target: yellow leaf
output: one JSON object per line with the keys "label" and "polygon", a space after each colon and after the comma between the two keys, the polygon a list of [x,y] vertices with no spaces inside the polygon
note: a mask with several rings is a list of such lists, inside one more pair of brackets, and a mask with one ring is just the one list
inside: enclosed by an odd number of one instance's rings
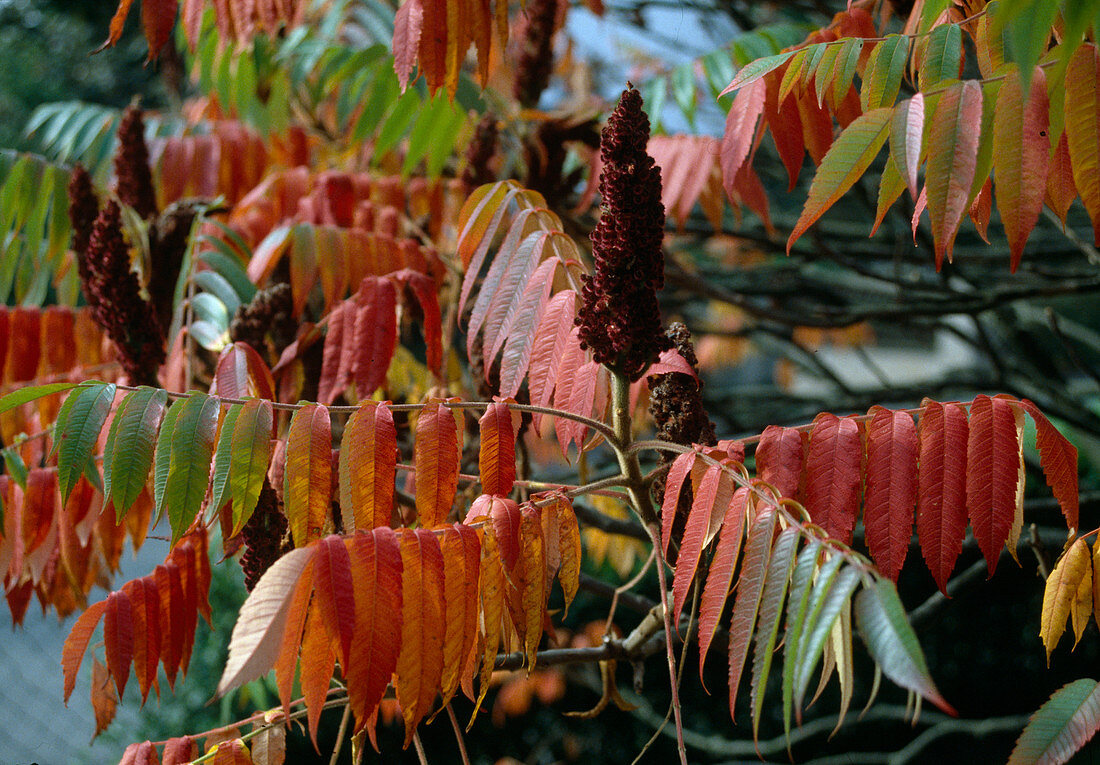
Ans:
{"label": "yellow leaf", "polygon": [[1092,607],[1093,565],[1090,557],[1085,555],[1084,560],[1086,570],[1080,581],[1075,596],[1071,612],[1071,622],[1075,636],[1074,649],[1080,640],[1092,614]]}
{"label": "yellow leaf", "polygon": [[1048,577],[1044,593],[1041,618],[1040,635],[1047,652],[1048,665],[1051,652],[1058,642],[1065,628],[1066,621],[1076,600],[1079,586],[1082,579],[1086,574],[1091,574],[1090,555],[1087,543],[1082,539],[1078,539],[1062,557]]}

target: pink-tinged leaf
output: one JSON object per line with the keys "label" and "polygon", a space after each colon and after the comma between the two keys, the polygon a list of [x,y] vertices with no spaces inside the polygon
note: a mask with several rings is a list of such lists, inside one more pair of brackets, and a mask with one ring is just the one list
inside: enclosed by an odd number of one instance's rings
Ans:
{"label": "pink-tinged leaf", "polygon": [[1067,762],[1091,740],[1100,727],[1100,684],[1089,678],[1081,678],[1064,686],[1057,691],[1033,714],[1017,740],[1009,761],[1009,765],[1060,765]]}
{"label": "pink-tinged leaf", "polygon": [[347,301],[342,301],[328,314],[327,331],[324,342],[321,373],[318,385],[318,401],[328,406],[346,389],[347,380],[339,375],[345,342],[353,339],[355,313],[353,304]]}
{"label": "pink-tinged leaf", "polygon": [[879,570],[896,582],[904,562],[912,535],[917,489],[917,461],[919,445],[917,430],[911,415],[902,411],[895,412],[880,407],[873,409],[873,416],[867,427],[867,455],[864,506],[864,520],[868,548]]}
{"label": "pink-tinged leaf", "polygon": [[770,558],[777,516],[769,509],[764,509],[750,528],[745,545],[745,552],[729,627],[729,698],[730,716],[734,717],[738,689],[749,647],[756,623]]}
{"label": "pink-tinged leaf", "polygon": [[806,460],[806,505],[812,519],[830,535],[847,544],[851,544],[853,529],[858,511],[861,485],[861,464],[863,447],[858,424],[853,418],[839,418],[827,412],[815,417],[810,436]]}
{"label": "pink-tinged leaf", "polygon": [[723,185],[732,196],[735,179],[742,165],[748,157],[756,138],[758,122],[763,111],[767,87],[763,80],[757,80],[739,90],[734,99],[727,117],[719,155],[723,181]]}
{"label": "pink-tinged leaf", "polygon": [[678,373],[687,375],[698,381],[698,376],[695,370],[676,349],[672,348],[661,352],[657,361],[652,364],[645,373],[646,378],[656,375],[672,373]]}
{"label": "pink-tinged leaf", "polygon": [[87,647],[92,635],[107,607],[107,601],[103,600],[90,605],[77,619],[64,643],[61,662],[64,675],[64,688],[63,699],[66,704],[75,687],[76,675]]}
{"label": "pink-tinged leaf", "polygon": [[357,350],[353,371],[356,393],[359,399],[367,399],[383,383],[395,350],[397,337],[396,312],[396,292],[392,282],[385,278],[369,276],[362,281],[356,300],[358,306],[355,323],[354,346]]}
{"label": "pink-tinged leaf", "polygon": [[1063,132],[1056,147],[1051,155],[1049,164],[1044,201],[1059,218],[1062,222],[1064,229],[1068,210],[1077,196],[1077,189],[1074,180],[1066,133]]}
{"label": "pink-tinged leaf", "polygon": [[1046,190],[1049,155],[1048,97],[1043,69],[1036,67],[1025,102],[1020,77],[1010,72],[998,95],[994,119],[993,160],[997,206],[1011,250],[1011,272],[1016,271],[1029,235],[1038,220]]}
{"label": "pink-tinged leaf", "polygon": [[114,679],[119,698],[121,698],[129,675],[130,666],[133,656],[133,621],[130,597],[124,591],[115,591],[108,596],[104,620],[104,638],[107,667]]}
{"label": "pink-tinged leaf", "polygon": [[966,491],[968,426],[966,410],[958,404],[926,401],[920,418],[918,432],[920,446],[917,503],[917,530],[923,557],[940,589],[945,594],[948,581],[961,551],[967,528]]}
{"label": "pink-tinged leaf", "polygon": [[1060,506],[1069,529],[1074,530],[1078,528],[1079,518],[1078,455],[1076,447],[1065,438],[1049,421],[1036,405],[1027,399],[1022,399],[1020,403],[1033,420],[1036,427],[1036,445],[1040,455],[1040,462],[1045,478]]}
{"label": "pink-tinged leaf", "polygon": [[722,466],[709,465],[698,484],[694,488],[692,505],[681,541],[674,575],[672,623],[678,628],[679,619],[711,528],[718,525],[718,520],[711,520],[724,518],[731,504],[734,488],[732,477]]}
{"label": "pink-tinged leaf", "polygon": [[[530,364],[534,340],[546,308],[553,285],[553,278],[557,271],[558,260],[546,260],[528,282],[524,290],[517,313],[504,341],[499,374],[500,381],[499,388],[501,397],[511,397],[517,395]],[[494,350],[491,357],[496,355]]]}
{"label": "pink-tinged leaf", "polygon": [[[559,364],[574,328],[578,294],[571,290],[563,290],[550,299],[536,333],[532,347],[528,377],[531,403],[537,406],[546,406],[551,402],[553,390],[557,381]],[[538,428],[539,418],[536,414],[534,422]]]}
{"label": "pink-tinged leaf", "polygon": [[319,541],[314,555],[313,580],[315,597],[314,606],[319,611],[322,622],[335,648],[342,666],[349,666],[353,634],[356,621],[354,591],[349,554],[341,538],[336,535],[331,535]]}
{"label": "pink-tinged leaf", "polygon": [[[571,413],[586,417],[600,419],[606,405],[608,389],[606,367],[592,360],[580,362],[578,366],[573,366],[572,357],[567,356],[563,361],[559,376],[558,392],[568,392],[568,400],[560,402],[555,394],[555,406]],[[558,416],[555,423],[555,429],[564,455],[567,451],[569,442],[575,442],[579,451],[585,448],[584,442],[588,432],[588,426],[573,420]],[[562,383],[568,375],[570,385],[566,388]],[[584,353],[577,346],[577,355],[582,359]]]}
{"label": "pink-tinged leaf", "polygon": [[199,757],[201,753],[196,742],[189,735],[170,739],[165,743],[162,761],[162,765],[184,765]]}
{"label": "pink-tinged leaf", "polygon": [[406,745],[411,742],[417,725],[430,709],[439,689],[443,670],[443,646],[445,631],[444,564],[439,542],[433,533],[424,529],[402,531],[401,552],[403,564],[402,587],[402,627],[401,648],[396,667],[396,692],[405,722]]}
{"label": "pink-tinged leaf", "polygon": [[700,680],[703,681],[703,670],[707,654],[712,643],[728,596],[733,586],[735,572],[745,531],[745,516],[751,496],[748,488],[740,487],[734,493],[723,518],[717,544],[700,601],[699,622],[699,654]]}
{"label": "pink-tinged leaf", "polygon": [[980,124],[982,112],[982,87],[977,81],[968,80],[950,86],[940,95],[929,133],[926,178],[927,203],[931,221],[937,269],[941,266],[945,256],[951,261],[954,240],[970,202],[970,191],[974,177],[980,139]]}
{"label": "pink-tinged leaf", "polygon": [[[483,345],[482,350],[484,367],[488,370],[510,334],[519,315],[525,306],[523,301],[528,297],[528,288],[533,286],[544,291],[550,287],[562,258],[551,256],[542,259],[547,251],[553,252],[564,247],[569,248],[575,257],[576,248],[571,239],[561,232],[537,232],[532,234],[519,245],[509,258],[488,307],[483,326]],[[493,265],[506,262],[500,255]]]}
{"label": "pink-tinged leaf", "polygon": [[923,93],[918,92],[912,97],[900,103],[895,107],[891,122],[889,143],[891,156],[899,173],[908,186],[911,196],[915,199],[918,194],[917,182],[919,165],[921,156],[925,109]]}
{"label": "pink-tinged leaf", "polygon": [[787,247],[788,255],[795,241],[859,179],[878,154],[889,133],[889,128],[893,109],[884,108],[871,111],[859,117],[846,128],[831,146],[822,159],[812,182],[805,206],[788,240]]}
{"label": "pink-tinged leaf", "polygon": [[1074,184],[1093,223],[1095,243],[1100,247],[1100,55],[1095,45],[1086,43],[1080,46],[1071,58],[1066,73],[1066,92],[1064,101],[1065,119],[1065,130],[1072,167]]}
{"label": "pink-tinged leaf", "polygon": [[1008,538],[1015,516],[1019,461],[1019,448],[1013,405],[1007,400],[980,395],[974,399],[970,411],[966,472],[966,503],[973,534],[986,561],[990,575],[994,574],[1001,550]]}
{"label": "pink-tinged leaf", "polygon": [[439,399],[433,399],[426,404],[417,417],[414,454],[416,471],[416,505],[419,524],[425,528],[435,528],[445,523],[452,507],[457,489],[461,453],[458,431],[454,415]]}
{"label": "pink-tinged leaf", "polygon": [[366,402],[349,417],[343,432],[339,460],[339,479],[340,501],[345,532],[355,529],[367,529],[389,526],[393,510],[397,453],[396,430],[391,412],[385,403]]}
{"label": "pink-tinged leaf", "polygon": [[392,48],[394,52],[394,68],[399,80],[402,92],[406,89],[417,58],[423,22],[423,10],[420,0],[406,0],[397,11],[394,20],[394,32]]}
{"label": "pink-tinged leaf", "polygon": [[293,550],[279,558],[262,577],[242,607],[231,637],[228,659],[217,689],[217,696],[222,696],[230,690],[260,677],[267,673],[274,665],[282,644],[292,597],[305,567],[312,560],[316,547],[308,547]]}
{"label": "pink-tinged leaf", "polygon": [[356,599],[353,644],[355,648],[350,657],[345,673],[349,702],[356,719],[356,732],[363,729],[380,702],[396,668],[401,645],[402,623],[402,560],[397,534],[387,526],[368,532],[357,534],[347,540]]}
{"label": "pink-tinged leaf", "polygon": [[797,429],[770,425],[762,433],[755,453],[756,469],[759,479],[775,487],[781,497],[799,498],[804,458],[803,434]]}
{"label": "pink-tinged leaf", "polygon": [[664,498],[661,511],[662,529],[662,547],[666,557],[669,552],[673,527],[680,496],[684,482],[691,473],[696,461],[696,452],[688,452],[677,456],[670,469],[666,480]]}
{"label": "pink-tinged leaf", "polygon": [[287,437],[284,489],[285,510],[295,546],[300,547],[321,538],[329,518],[332,488],[331,473],[331,426],[328,408],[314,404],[306,404],[293,415]]}
{"label": "pink-tinged leaf", "polygon": [[506,402],[492,402],[479,420],[480,438],[479,465],[482,487],[485,494],[505,496],[511,492],[515,477],[515,441],[520,419],[520,412],[510,410]]}
{"label": "pink-tinged leaf", "polygon": [[214,381],[210,390],[211,395],[216,395],[227,398],[241,398],[252,397],[274,399],[275,386],[271,371],[261,357],[249,344],[238,341],[226,347],[220,355],[216,369]]}
{"label": "pink-tinged leaf", "polygon": [[[553,393],[553,404],[555,408],[571,411],[574,388],[581,387],[581,395],[590,386],[594,385],[592,371],[586,367],[588,355],[581,347],[578,327],[574,326],[570,332],[560,355],[554,361],[557,367],[556,374],[556,382]],[[568,444],[575,431],[569,421],[563,422],[558,418],[555,422],[555,427],[563,455],[567,452]],[[541,419],[536,417],[535,423],[537,431]]]}

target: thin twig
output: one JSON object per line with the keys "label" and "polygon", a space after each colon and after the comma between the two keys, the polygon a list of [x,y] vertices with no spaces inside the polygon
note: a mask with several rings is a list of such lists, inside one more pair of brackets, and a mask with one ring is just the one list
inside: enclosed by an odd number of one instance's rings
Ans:
{"label": "thin twig", "polygon": [[458,747],[461,758],[464,765],[470,765],[470,761],[465,747],[463,735],[455,714],[450,703],[448,703],[446,709],[448,716],[455,734]]}
{"label": "thin twig", "polygon": [[414,731],[413,736],[413,741],[420,765],[429,765],[427,760],[425,751],[421,740],[418,731]]}
{"label": "thin twig", "polygon": [[347,728],[351,712],[350,704],[347,704],[344,709],[339,728],[336,741],[332,755],[330,759],[330,765],[337,765],[339,757],[347,730]]}

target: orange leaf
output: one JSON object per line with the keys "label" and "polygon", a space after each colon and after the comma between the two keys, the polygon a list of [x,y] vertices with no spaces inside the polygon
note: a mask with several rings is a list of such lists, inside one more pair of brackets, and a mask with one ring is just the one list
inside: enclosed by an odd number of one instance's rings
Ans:
{"label": "orange leaf", "polygon": [[320,614],[322,622],[337,652],[342,666],[348,666],[355,623],[355,602],[350,559],[347,549],[339,536],[331,535],[319,541],[314,555],[313,580],[315,596],[313,606]]}
{"label": "orange leaf", "polygon": [[1077,190],[1074,180],[1066,133],[1063,132],[1056,147],[1051,155],[1048,170],[1045,197],[1044,201],[1061,220],[1064,228],[1068,211],[1077,195]]}
{"label": "orange leaf", "polygon": [[545,563],[544,546],[538,509],[532,506],[525,506],[522,511],[521,520],[521,553],[524,570],[524,582],[522,592],[522,604],[524,619],[525,650],[528,660],[528,667],[534,667],[538,645],[542,636],[546,610]]}
{"label": "orange leaf", "polygon": [[183,765],[198,757],[200,753],[196,742],[189,736],[169,739],[165,744],[163,754],[162,765]]}
{"label": "orange leaf", "polygon": [[1100,54],[1094,44],[1083,44],[1076,51],[1070,61],[1066,71],[1065,118],[1065,129],[1072,166],[1074,184],[1093,223],[1095,243],[1100,247]]}
{"label": "orange leaf", "polygon": [[133,0],[119,0],[118,6],[109,24],[109,34],[107,39],[95,52],[99,52],[108,47],[113,47],[117,42],[121,36],[128,13],[132,4]]}
{"label": "orange leaf", "polygon": [[980,395],[974,399],[970,411],[966,472],[966,503],[973,534],[987,563],[990,575],[995,571],[1001,548],[1009,537],[1016,511],[1016,493],[1019,465],[1019,445],[1012,403],[1003,399]]}
{"label": "orange leaf", "polygon": [[388,527],[380,527],[371,531],[357,534],[347,540],[356,600],[353,642],[354,648],[344,673],[348,691],[349,704],[356,717],[356,732],[363,729],[377,709],[396,666],[401,644],[402,626],[402,557],[396,534]]}
{"label": "orange leaf", "polygon": [[917,528],[922,554],[940,590],[946,594],[946,586],[962,548],[967,526],[966,501],[966,460],[968,429],[966,410],[958,404],[943,404],[926,400],[919,420],[918,435],[920,443],[917,502]]}
{"label": "orange leaf", "polygon": [[216,751],[210,765],[252,765],[252,760],[248,748],[239,737],[228,741],[219,742],[216,746]]}
{"label": "orange leaf", "polygon": [[455,523],[444,530],[442,549],[444,568],[444,591],[446,622],[443,647],[442,702],[445,706],[458,687],[461,671],[466,665],[469,654],[476,646],[478,611],[479,574],[481,550],[476,531],[471,527]]}
{"label": "orange leaf", "polygon": [[674,576],[672,622],[677,627],[684,604],[704,547],[709,540],[711,527],[715,527],[727,513],[734,491],[733,479],[724,468],[716,465],[708,465],[700,480],[693,487],[693,501],[682,538]]}
{"label": "orange leaf", "polygon": [[861,479],[860,473],[863,448],[858,424],[854,419],[837,417],[827,412],[815,416],[806,457],[807,508],[813,520],[830,535],[847,544],[851,543],[853,530],[859,506]]}
{"label": "orange leaf", "polygon": [[558,574],[558,579],[563,589],[566,614],[578,589],[581,560],[581,541],[578,523],[570,501],[563,495],[553,507],[558,514],[558,530],[559,534],[558,547],[561,562]]}
{"label": "orange leaf", "polygon": [[506,585],[502,569],[502,557],[499,551],[495,530],[493,524],[484,524],[481,549],[480,584],[481,621],[484,647],[480,676],[480,689],[471,722],[476,717],[477,711],[487,693],[495,659],[502,636],[502,623]]}
{"label": "orange leaf", "polygon": [[[271,591],[273,601],[266,610],[275,607],[275,617],[268,632],[256,645],[267,654],[275,646],[274,666],[276,685],[285,715],[289,714],[298,656],[312,591],[312,560],[308,560],[293,580],[294,572],[287,572],[286,581],[277,590],[289,585],[290,589],[284,592]],[[249,671],[264,674],[263,665],[271,661],[271,657],[265,654],[262,661]],[[278,610],[284,611],[281,628]],[[277,602],[280,597],[285,599],[283,605]]]}
{"label": "orange leaf", "polygon": [[91,701],[95,717],[96,725],[95,735],[97,736],[110,725],[115,716],[118,701],[115,691],[111,683],[111,674],[107,667],[100,662],[97,657],[93,657],[93,665],[91,689]]}
{"label": "orange leaf", "polygon": [[340,501],[345,532],[389,526],[393,510],[397,451],[396,434],[392,413],[386,404],[368,401],[358,408],[347,421],[342,437],[339,461],[339,473]]}
{"label": "orange leaf", "polygon": [[161,765],[154,746],[149,740],[141,743],[133,743],[127,746],[119,765]]}
{"label": "orange leaf", "polygon": [[119,697],[121,697],[129,675],[129,668],[133,655],[133,619],[130,599],[125,592],[117,591],[109,594],[104,619],[104,636],[107,667],[115,682]]}
{"label": "orange leaf", "polygon": [[423,11],[423,18],[418,50],[419,54],[418,59],[420,70],[426,80],[430,92],[435,93],[444,83],[446,71],[447,29],[447,2],[443,0],[421,0]]}
{"label": "orange leaf", "polygon": [[905,412],[895,412],[879,407],[872,407],[873,416],[867,427],[867,454],[864,505],[864,522],[868,547],[878,569],[896,582],[905,559],[912,536],[917,489],[917,459],[919,445],[917,431],[911,415]]}
{"label": "orange leaf", "polygon": [[926,177],[927,204],[932,226],[937,270],[941,267],[944,257],[951,261],[954,240],[969,203],[969,195],[974,176],[980,137],[980,120],[982,112],[982,88],[976,81],[969,80],[951,86],[941,94],[930,128]]}
{"label": "orange leaf", "polygon": [[185,629],[181,605],[183,597],[178,574],[178,567],[173,566],[174,578],[166,564],[160,564],[154,571],[154,580],[160,599],[160,631],[161,639],[160,656],[170,687],[174,687],[175,678],[179,668],[183,649],[182,636]]}
{"label": "orange leaf", "polygon": [[102,600],[91,605],[78,617],[64,643],[61,662],[64,676],[64,688],[63,699],[66,704],[75,687],[76,675],[88,644],[94,631],[105,611],[107,606],[107,600]]}
{"label": "orange leaf", "polygon": [[415,453],[416,481],[416,505],[419,522],[424,528],[433,528],[445,523],[455,498],[459,472],[460,449],[455,418],[450,409],[442,405],[441,399],[431,399],[419,413],[416,423]]}
{"label": "orange leaf", "polygon": [[300,547],[320,538],[329,519],[331,496],[331,428],[328,408],[307,403],[293,415],[287,437],[284,489],[286,513],[295,546]]}
{"label": "orange leaf", "polygon": [[405,747],[411,742],[418,723],[428,712],[439,689],[443,670],[444,612],[444,563],[438,539],[428,529],[404,530],[401,535],[401,552],[403,564],[402,601],[402,645],[397,664],[397,696],[405,723]]}
{"label": "orange leaf", "polygon": [[515,435],[519,425],[520,416],[519,412],[511,412],[506,402],[493,402],[487,408],[483,416],[479,420],[480,436],[479,466],[483,493],[504,496],[510,493],[515,479]]}
{"label": "orange leaf", "polygon": [[316,604],[308,610],[301,646],[300,659],[300,682],[306,708],[309,733],[318,752],[317,731],[321,714],[334,671],[336,655],[326,633],[321,612]]}
{"label": "orange leaf", "polygon": [[1046,189],[1049,157],[1048,122],[1048,101],[1045,76],[1041,68],[1035,67],[1025,105],[1020,76],[1010,73],[1000,91],[994,116],[994,152],[993,157],[997,205],[1011,250],[1011,271],[1016,272],[1027,239],[1041,212]]}
{"label": "orange leaf", "polygon": [[133,619],[133,660],[135,675],[138,681],[143,703],[156,679],[160,645],[159,622],[159,612],[160,600],[154,581],[149,577],[128,582],[122,589],[130,597]]}
{"label": "orange leaf", "polygon": [[1070,615],[1080,584],[1087,575],[1091,581],[1091,555],[1087,542],[1079,537],[1070,547],[1060,559],[1047,579],[1044,591],[1041,617],[1040,634],[1046,650],[1048,665],[1051,653],[1058,642],[1065,628],[1066,620]]}
{"label": "orange leaf", "polygon": [[751,496],[748,488],[740,487],[734,493],[725,511],[717,544],[700,601],[699,622],[699,655],[700,677],[702,682],[706,656],[714,637],[730,591],[733,585],[735,571],[745,530],[745,518]]}

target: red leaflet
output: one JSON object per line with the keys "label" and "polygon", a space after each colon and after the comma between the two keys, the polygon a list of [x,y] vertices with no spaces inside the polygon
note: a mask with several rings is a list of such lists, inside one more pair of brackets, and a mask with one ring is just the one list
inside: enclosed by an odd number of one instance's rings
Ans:
{"label": "red leaflet", "polygon": [[[606,405],[608,388],[605,379],[606,371],[603,365],[591,360],[584,361],[584,352],[577,346],[577,355],[563,358],[555,399],[555,406],[577,415],[598,418]],[[563,417],[557,417],[555,421],[555,429],[563,454],[567,454],[569,443],[576,443],[578,451],[583,449],[588,430],[588,425]],[[568,393],[568,399],[559,403],[557,399],[557,393]],[[571,369],[574,360],[580,365]]]}
{"label": "red leaflet", "polygon": [[367,399],[383,383],[395,349],[397,333],[396,318],[396,292],[392,281],[384,278],[369,276],[362,281],[356,300],[358,305],[354,333],[354,347],[357,351],[353,372],[358,399]]}
{"label": "red leaflet", "polygon": [[1047,481],[1060,505],[1068,527],[1073,530],[1078,528],[1079,504],[1077,450],[1049,421],[1041,411],[1029,399],[1023,399],[1020,403],[1036,424],[1036,445],[1040,454],[1040,463]]}
{"label": "red leaflet", "polygon": [[735,178],[741,166],[746,160],[755,141],[759,119],[763,111],[767,87],[763,80],[756,80],[738,90],[728,114],[720,148],[720,162],[724,187],[732,198]]}
{"label": "red leaflet", "polygon": [[345,532],[357,529],[366,529],[389,526],[393,509],[397,450],[396,431],[391,412],[386,404],[367,401],[354,412],[345,425],[340,449],[339,472],[340,501]]}
{"label": "red leaflet", "polygon": [[665,556],[668,555],[676,512],[683,484],[695,465],[696,457],[695,452],[688,452],[677,456],[671,467],[666,480],[664,498],[661,511],[662,529],[662,545]]}
{"label": "red leaflet", "polygon": [[738,687],[747,656],[749,643],[753,635],[772,548],[773,533],[776,525],[776,514],[769,509],[764,509],[749,530],[745,547],[745,556],[729,628],[729,703],[731,720],[734,715]]}
{"label": "red leaflet", "polygon": [[443,354],[442,345],[442,319],[435,281],[426,274],[406,269],[394,275],[411,289],[419,304],[423,318],[421,327],[424,337],[426,349],[426,364],[429,370],[438,376],[442,373]]}
{"label": "red leaflet", "polygon": [[182,611],[183,594],[178,575],[178,567],[173,566],[174,578],[165,563],[157,566],[154,572],[154,581],[161,600],[160,609],[161,659],[170,687],[174,688],[174,683],[180,664],[183,648],[182,642],[185,629],[185,621]]}
{"label": "red leaflet", "polygon": [[[550,299],[536,333],[531,352],[528,375],[531,404],[538,406],[546,406],[550,404],[558,375],[559,363],[570,340],[571,334],[575,333],[574,322],[576,310],[577,293],[571,290],[563,290]],[[540,419],[536,414],[534,420],[537,430]]]}
{"label": "red leaflet", "polygon": [[147,697],[149,690],[156,678],[159,655],[159,596],[152,581],[146,589],[146,579],[138,579],[127,583],[122,589],[130,598],[133,623],[133,662],[135,674],[138,681],[143,703]]}
{"label": "red leaflet", "polygon": [[1096,46],[1088,42],[1079,47],[1072,57],[1066,70],[1065,119],[1065,135],[1072,164],[1074,184],[1093,223],[1095,244],[1100,245],[1100,122],[1097,117],[1100,106],[1100,84],[1097,79],[1100,74],[1100,55]]}
{"label": "red leaflet", "polygon": [[492,402],[479,420],[480,436],[479,467],[484,494],[506,496],[511,492],[515,477],[515,439],[520,421],[520,413],[511,411],[506,402]]}
{"label": "red leaflet", "polygon": [[[318,385],[318,401],[323,404],[330,404],[346,389],[347,379],[340,374],[346,334],[350,336],[354,331],[354,305],[349,301],[342,301],[328,314],[327,331],[324,342],[321,372]],[[346,333],[346,327],[350,327],[351,331]]]}
{"label": "red leaflet", "polygon": [[61,662],[64,676],[63,699],[66,704],[75,687],[76,675],[85,651],[94,631],[107,607],[107,601],[103,600],[90,605],[77,619],[64,643]]}
{"label": "red leaflet", "polygon": [[147,63],[157,58],[158,53],[171,37],[172,31],[175,25],[178,6],[178,0],[143,0],[141,6],[142,25],[149,50],[147,59]]}
{"label": "red leaflet", "polygon": [[966,478],[966,503],[973,534],[987,562],[990,575],[994,574],[1001,549],[1009,537],[1016,511],[1016,491],[1019,466],[1019,446],[1012,404],[1006,400],[980,395],[973,400],[970,412]]}
{"label": "red leaflet", "polygon": [[195,629],[197,625],[197,612],[198,592],[195,571],[194,549],[189,542],[181,542],[173,551],[165,565],[169,568],[170,576],[174,576],[173,568],[177,569],[183,594],[182,611],[184,621],[183,646],[181,657],[181,665],[185,677],[193,646]]}
{"label": "red leaflet", "polygon": [[731,477],[721,466],[709,465],[698,484],[694,486],[694,497],[681,542],[675,572],[673,588],[673,624],[678,627],[678,622],[704,546],[709,540],[709,531],[727,513],[733,495],[734,485]]}
{"label": "red leaflet", "polygon": [[926,400],[921,414],[918,431],[920,445],[917,504],[917,530],[923,556],[940,590],[946,594],[946,586],[962,547],[967,525],[966,500],[968,424],[966,410],[958,404],[943,404]]}
{"label": "red leaflet", "polygon": [[418,61],[419,69],[427,82],[430,91],[434,92],[443,85],[446,71],[447,25],[447,10],[445,0],[421,0],[423,11],[422,29],[419,41],[419,52]]}
{"label": "red leaflet", "polygon": [[130,663],[133,657],[133,619],[130,599],[125,592],[117,591],[108,595],[104,619],[104,630],[105,652],[108,670],[113,677],[120,699],[129,676]]}
{"label": "red leaflet", "polygon": [[286,441],[286,457],[284,477],[284,499],[288,521],[295,546],[301,547],[321,537],[329,516],[332,489],[331,474],[331,427],[328,408],[314,404],[306,404],[293,415]]}
{"label": "red leaflet", "polygon": [[515,501],[505,498],[493,498],[489,512],[496,540],[496,546],[505,569],[505,574],[509,576],[519,560],[520,548],[520,512],[519,507]]}
{"label": "red leaflet", "polygon": [[342,539],[336,535],[331,535],[319,541],[313,560],[314,609],[319,612],[321,619],[342,666],[349,666],[353,634],[356,622],[354,592],[350,557]]}
{"label": "red leaflet", "polygon": [[162,765],[183,765],[198,757],[200,753],[196,742],[189,736],[182,737],[169,739],[165,744],[163,755]]}
{"label": "red leaflet", "polygon": [[10,312],[10,332],[7,364],[6,365],[7,374],[11,382],[20,382],[33,379],[37,375],[40,353],[40,311],[36,308],[18,307]]}
{"label": "red leaflet", "polygon": [[57,506],[59,502],[57,470],[48,468],[34,468],[27,474],[26,489],[22,505],[22,531],[23,553],[28,556],[36,550],[45,542],[54,526]]}
{"label": "red leaflet", "polygon": [[867,440],[866,485],[864,503],[864,521],[868,547],[880,571],[896,582],[906,556],[912,535],[917,488],[918,435],[912,416],[905,412],[895,412],[874,406],[872,419],[867,427]]}
{"label": "red leaflet", "polygon": [[728,595],[733,585],[735,568],[738,560],[745,527],[745,517],[751,495],[748,488],[742,487],[736,490],[725,512],[717,544],[700,601],[699,624],[699,661],[701,682],[707,653],[715,635]]}
{"label": "red leaflet", "polygon": [[214,395],[230,398],[240,398],[251,397],[274,399],[275,384],[271,372],[261,357],[248,343],[237,342],[226,347],[220,355],[210,393]]}
{"label": "red leaflet", "polygon": [[354,590],[357,594],[355,608],[354,648],[345,672],[350,707],[356,716],[356,731],[363,729],[382,698],[397,664],[402,631],[402,559],[397,536],[391,528],[385,527],[355,535],[346,541],[350,558]]}
{"label": "red leaflet", "polygon": [[780,85],[791,62],[789,62],[764,78],[767,88],[764,106],[764,117],[767,125],[771,132],[778,153],[788,174],[789,180],[788,191],[793,190],[801,170],[805,154],[801,121],[798,108],[794,102],[786,100],[780,105],[778,98]]}
{"label": "red leaflet", "polygon": [[417,416],[414,454],[416,471],[416,505],[419,522],[425,528],[433,528],[445,523],[454,501],[459,472],[460,449],[455,418],[450,409],[442,405],[441,399],[431,399]]}
{"label": "red leaflet", "polygon": [[1049,163],[1044,201],[1058,216],[1062,222],[1064,228],[1068,211],[1077,196],[1077,189],[1074,181],[1066,133],[1063,131],[1058,143],[1051,156]]}
{"label": "red leaflet", "polygon": [[759,478],[775,487],[782,497],[796,498],[800,495],[799,491],[803,467],[803,438],[800,430],[770,425],[763,431],[755,452],[756,471]]}
{"label": "red leaflet", "polygon": [[394,53],[394,68],[403,92],[407,86],[416,61],[423,21],[423,10],[419,0],[408,0],[399,7],[394,19],[394,32],[392,48]]}
{"label": "red leaflet", "polygon": [[402,610],[403,618],[400,654],[398,658],[396,692],[405,722],[405,746],[411,741],[417,725],[430,709],[440,686],[443,668],[443,644],[445,631],[444,582],[444,564],[439,542],[433,533],[425,529],[403,530],[401,537],[401,554],[403,563],[402,588]]}
{"label": "red leaflet", "polygon": [[839,418],[827,412],[815,417],[810,437],[806,461],[807,507],[812,519],[830,535],[847,544],[851,544],[853,529],[858,511],[861,482],[861,461],[863,449],[858,423],[852,418]]}

